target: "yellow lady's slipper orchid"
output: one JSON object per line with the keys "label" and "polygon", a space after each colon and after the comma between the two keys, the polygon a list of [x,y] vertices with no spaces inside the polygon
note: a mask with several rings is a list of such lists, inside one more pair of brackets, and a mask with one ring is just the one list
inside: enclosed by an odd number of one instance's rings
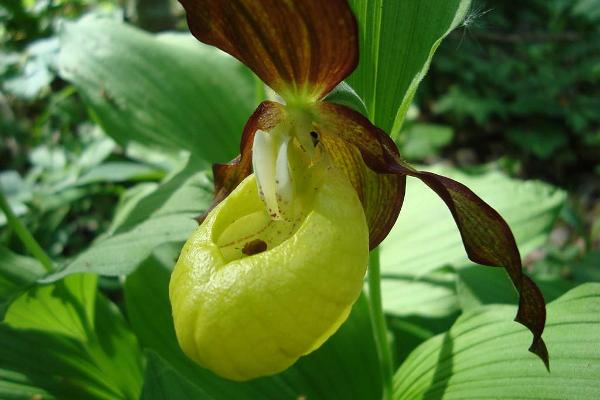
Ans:
{"label": "yellow lady's slipper orchid", "polygon": [[369,250],[377,246],[389,232],[401,209],[407,175],[420,179],[442,197],[457,223],[469,258],[481,264],[505,267],[521,296],[517,320],[529,328],[534,337],[530,350],[547,362],[548,356],[542,337],[545,320],[545,304],[539,289],[521,270],[520,256],[508,224],[488,205],[462,184],[435,174],[418,171],[402,161],[392,140],[363,116],[349,108],[322,100],[330,91],[354,70],[358,61],[358,26],[346,0],[180,0],[186,11],[191,32],[202,42],[214,45],[240,60],[283,98],[285,104],[266,101],[258,107],[244,128],[239,157],[228,164],[214,165],[215,199],[212,209],[184,247],[172,276],[169,288],[177,337],[186,355],[220,375],[238,381],[281,372],[302,356],[318,348],[343,323],[360,292]]}

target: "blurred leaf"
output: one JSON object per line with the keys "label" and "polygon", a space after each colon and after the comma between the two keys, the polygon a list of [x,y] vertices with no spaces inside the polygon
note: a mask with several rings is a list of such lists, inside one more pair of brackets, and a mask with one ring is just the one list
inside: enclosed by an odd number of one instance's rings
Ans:
{"label": "blurred leaf", "polygon": [[157,183],[151,182],[144,182],[136,185],[128,189],[120,196],[119,201],[114,211],[113,218],[106,234],[111,235],[115,232],[117,228],[125,222],[127,218],[141,201],[152,193],[156,191],[159,186]]}
{"label": "blurred leaf", "polygon": [[254,108],[254,82],[250,73],[235,60],[214,48],[197,43],[187,34],[169,34],[165,36],[154,36],[124,24],[87,16],[76,23],[67,24],[61,36],[61,50],[58,62],[61,76],[76,86],[106,132],[121,145],[134,141],[169,150],[187,150],[206,161],[227,161],[237,155],[239,138],[244,124]]}
{"label": "blurred leaf", "polygon": [[159,246],[166,243],[183,243],[197,226],[195,219],[208,205],[212,199],[212,185],[205,172],[198,172],[197,163],[190,161],[183,170],[161,185],[156,190],[139,201],[127,217],[121,217],[124,221],[117,227],[113,227],[113,233],[99,240],[82,253],[63,270],[52,276],[51,279],[56,279],[71,273],[82,272],[94,272],[104,275],[121,275],[131,272]]}
{"label": "blurred leaf", "polygon": [[397,372],[394,379],[394,399],[482,399],[486,398],[505,399],[598,399],[600,395],[600,284],[587,284],[574,289],[548,306],[548,319],[544,336],[549,348],[551,363],[551,372],[547,372],[542,363],[526,350],[530,339],[526,328],[512,321],[516,308],[511,306],[485,306],[461,316],[449,332],[431,339],[416,349]]}
{"label": "blurred leaf", "polygon": [[[136,339],[127,328],[123,319],[116,307],[96,292],[96,275],[74,275],[52,284],[34,287],[14,301],[6,313],[5,323],[0,324],[0,340],[3,344],[0,348],[0,376],[9,380],[10,385],[0,385],[0,398],[22,398],[23,393],[34,393],[36,388],[40,389],[35,394],[45,391],[60,399],[137,399],[141,385],[141,361]],[[28,388],[27,392],[21,391],[22,387]]]}
{"label": "blurred leaf", "polygon": [[594,250],[588,252],[580,259],[574,262],[572,266],[572,272],[574,276],[579,282],[583,282],[590,281],[600,282],[600,250]]}
{"label": "blurred leaf", "polygon": [[401,154],[405,158],[411,160],[423,160],[427,157],[437,155],[442,148],[451,142],[454,135],[453,129],[448,126],[425,123],[417,123],[409,125],[406,130],[402,131],[398,140]]}
{"label": "blurred leaf", "polygon": [[198,386],[214,399],[264,399],[299,398],[318,399],[381,398],[381,380],[366,300],[363,295],[355,305],[349,318],[335,335],[331,338],[317,351],[301,359],[291,368],[279,375],[241,383],[225,380],[202,368],[186,357],[179,348],[174,332],[168,295],[168,287],[170,272],[165,266],[174,264],[178,249],[166,249],[149,259],[135,272],[127,277],[125,285],[125,301],[132,325],[143,346],[156,352],[178,372],[184,377]]}
{"label": "blurred leaf", "polygon": [[419,84],[427,72],[432,56],[444,37],[462,21],[470,3],[470,0],[431,0],[409,1],[385,0],[372,1],[364,0],[352,0],[350,3],[359,21],[361,58],[358,68],[350,77],[348,82],[365,101],[370,119],[378,126],[395,137],[399,130]]}
{"label": "blurred leaf", "polygon": [[600,20],[600,0],[575,0],[574,3],[575,4],[572,10],[573,15],[579,16],[588,19],[592,21],[596,21]]}
{"label": "blurred leaf", "polygon": [[46,273],[44,267],[35,259],[15,254],[8,249],[0,245],[0,321],[4,319],[5,312],[10,303],[38,279]]}
{"label": "blurred leaf", "polygon": [[[17,171],[8,170],[0,172],[0,190],[5,196],[12,210],[17,217],[26,213],[27,213],[28,209],[25,203],[31,199],[32,195],[32,190],[30,186],[25,183]],[[7,221],[4,213],[0,212],[0,226],[5,225]]]}
{"label": "blurred leaf", "polygon": [[[485,304],[518,304],[518,297],[512,283],[504,270],[497,268],[482,268],[478,266],[469,266],[458,271],[457,288],[460,305],[463,311],[469,311]],[[574,284],[560,278],[548,279],[537,278],[533,276],[534,280],[542,292],[546,301],[549,302],[559,297],[575,286]]]}
{"label": "blurred leaf", "polygon": [[[397,275],[422,276],[445,265],[451,265],[458,268],[471,264],[467,259],[461,239],[450,214],[433,192],[419,181],[410,178],[407,183],[407,191],[403,208],[397,221],[389,236],[381,244],[382,270],[384,274]],[[437,167],[431,171],[456,180],[466,185],[498,211],[507,221],[513,232],[522,255],[527,254],[545,241],[565,200],[565,192],[546,184],[534,181],[522,181],[511,179],[498,172],[475,173],[471,175],[454,169]]]}
{"label": "blurred leaf", "polygon": [[516,145],[522,148],[524,152],[533,154],[542,159],[547,159],[560,149],[567,145],[568,145],[568,137],[562,130],[548,130],[550,129],[540,130],[538,126],[538,130],[528,131],[524,131],[517,129],[509,129],[506,133],[508,139]]}
{"label": "blurred leaf", "polygon": [[98,182],[121,182],[158,179],[162,178],[164,174],[162,171],[150,166],[132,162],[107,162],[94,167],[77,179],[77,184],[81,185]]}
{"label": "blurred leaf", "polygon": [[186,399],[193,400],[214,399],[208,395],[197,386],[193,384],[182,376],[153,351],[146,351],[147,363],[144,378],[144,383],[140,400],[181,400]]}
{"label": "blurred leaf", "polygon": [[25,61],[21,69],[20,74],[4,81],[3,87],[6,91],[18,97],[28,100],[33,100],[40,95],[41,92],[48,87],[53,80],[55,74],[53,70],[56,56],[58,52],[59,44],[57,37],[52,37],[39,40],[30,45],[25,52]]}

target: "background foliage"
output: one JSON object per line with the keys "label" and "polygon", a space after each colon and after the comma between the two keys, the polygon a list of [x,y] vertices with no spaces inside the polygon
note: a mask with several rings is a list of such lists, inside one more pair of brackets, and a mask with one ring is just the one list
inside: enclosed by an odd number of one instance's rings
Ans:
{"label": "background foliage", "polygon": [[[242,384],[227,382],[189,361],[179,349],[174,336],[167,295],[168,276],[182,243],[196,225],[193,218],[204,210],[213,196],[210,164],[234,157],[244,121],[266,93],[249,71],[231,58],[190,38],[179,8],[170,1],[22,0],[0,4],[0,189],[13,210],[57,265],[50,275],[28,251],[2,212],[0,218],[0,397],[14,399],[53,398],[236,399],[240,398],[381,399],[381,368],[377,357],[366,295],[357,302],[348,321],[320,350],[304,358],[283,374]],[[361,65],[347,81],[360,97],[341,87],[337,100],[354,104],[394,137],[404,157],[466,184],[505,216],[515,235],[529,274],[536,280],[550,303],[547,335],[553,368],[550,375],[528,351],[526,330],[513,322],[516,300],[511,283],[502,271],[475,266],[467,260],[452,219],[437,197],[417,182],[409,180],[406,201],[397,224],[381,246],[383,299],[394,357],[394,398],[526,397],[582,399],[599,397],[600,286],[588,282],[600,281],[600,99],[600,3],[596,0],[532,0],[518,5],[508,1],[485,2],[449,1],[351,0],[361,27]]]}

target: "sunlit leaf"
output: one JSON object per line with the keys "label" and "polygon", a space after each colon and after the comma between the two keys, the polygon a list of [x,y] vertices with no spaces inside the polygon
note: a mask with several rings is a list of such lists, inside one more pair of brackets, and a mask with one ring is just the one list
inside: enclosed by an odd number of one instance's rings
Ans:
{"label": "sunlit leaf", "polygon": [[45,274],[45,269],[38,261],[32,258],[18,255],[0,245],[0,320],[4,319],[4,313],[11,302],[37,280]]}
{"label": "sunlit leaf", "polygon": [[117,308],[96,291],[96,277],[91,275],[73,275],[55,283],[31,288],[12,303],[0,328],[0,376],[12,383],[0,386],[0,398],[13,398],[23,393],[23,388],[29,388],[25,393],[41,394],[47,391],[54,397],[61,399],[137,399],[141,386],[141,359],[135,337],[131,334]]}

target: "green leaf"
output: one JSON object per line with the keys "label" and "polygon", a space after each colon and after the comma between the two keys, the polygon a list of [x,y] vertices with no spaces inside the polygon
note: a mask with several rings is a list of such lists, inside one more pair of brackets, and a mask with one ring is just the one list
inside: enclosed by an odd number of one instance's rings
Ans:
{"label": "green leaf", "polygon": [[[405,201],[399,217],[392,231],[382,244],[381,254],[383,274],[422,276],[445,265],[451,265],[458,268],[472,264],[468,260],[459,234],[450,214],[439,198],[427,187],[417,180],[408,179]],[[546,184],[534,181],[521,181],[509,178],[498,172],[468,173],[449,168],[435,167],[431,171],[456,180],[466,185],[487,202],[505,218],[513,232],[522,255],[526,255],[544,242],[566,198],[564,192]]]}
{"label": "green leaf", "polygon": [[216,399],[254,399],[309,398],[320,399],[381,398],[381,379],[366,300],[363,295],[356,304],[348,320],[333,337],[326,342],[319,350],[301,359],[297,364],[281,374],[273,377],[263,378],[243,383],[232,382],[218,377],[197,365],[183,354],[178,345],[174,332],[168,295],[169,269],[164,265],[172,265],[179,248],[168,251],[166,247],[145,261],[136,272],[128,276],[125,285],[125,299],[132,326],[143,346],[156,352],[185,378],[202,388],[206,393]]}
{"label": "green leaf", "polygon": [[113,162],[104,163],[96,166],[91,169],[78,178],[76,184],[81,185],[99,182],[120,182],[159,179],[163,177],[164,173],[160,170],[150,166],[132,162]]}
{"label": "green leaf", "polygon": [[416,277],[412,275],[382,275],[382,287],[385,313],[391,316],[411,316],[415,315],[434,318],[444,317],[457,312],[460,308],[456,294],[456,273],[451,269],[446,268],[430,272],[424,276]]}
{"label": "green leaf", "polygon": [[[518,297],[508,276],[505,271],[495,268],[483,268],[476,266],[469,266],[458,271],[457,288],[458,297],[462,311],[468,311],[478,307],[484,304],[518,304]],[[534,278],[534,280],[542,292],[547,303],[548,302],[554,300],[569,290],[573,288],[574,284],[559,278]]]}
{"label": "green leaf", "polygon": [[44,267],[36,260],[32,258],[18,255],[6,248],[0,245],[0,321],[4,318],[5,311],[12,301],[36,281],[46,273]]}
{"label": "green leaf", "polygon": [[184,399],[195,400],[214,399],[198,387],[183,377],[175,370],[170,365],[154,352],[148,350],[146,353],[147,363],[144,378],[144,383],[140,400],[177,400]]}
{"label": "green leaf", "polygon": [[333,103],[345,106],[350,108],[364,116],[368,116],[368,112],[365,105],[363,101],[354,90],[352,87],[345,82],[341,82],[328,94],[324,100]]}
{"label": "green leaf", "polygon": [[395,137],[399,130],[419,84],[427,72],[432,56],[444,37],[462,21],[470,5],[470,0],[431,0],[409,1],[387,0],[352,0],[350,3],[359,21],[360,37],[360,62],[358,68],[350,77],[348,81],[366,103],[370,118],[375,124]]}
{"label": "green leaf", "polygon": [[513,306],[487,306],[479,308],[460,317],[448,333],[435,337],[417,348],[397,372],[394,379],[394,399],[510,399],[596,399],[600,397],[600,297],[600,284],[585,284],[569,292],[548,306],[548,319],[544,335],[551,355],[551,372],[547,372],[542,363],[526,350],[530,339],[527,329],[512,321],[515,310]]}
{"label": "green leaf", "polygon": [[251,73],[232,58],[214,48],[197,43],[190,35],[174,34],[154,36],[124,24],[89,16],[75,23],[67,23],[61,36],[61,49],[58,63],[61,76],[75,85],[107,134],[122,145],[135,141],[167,150],[186,150],[207,161],[227,161],[237,154],[242,127],[254,108],[254,83]]}
{"label": "green leaf", "polygon": [[141,360],[136,340],[127,328],[121,315],[115,306],[96,292],[96,275],[72,275],[58,282],[32,288],[15,300],[6,313],[5,322],[0,325],[0,375],[10,383],[0,385],[0,398],[18,398],[24,393],[41,394],[47,392],[59,399],[137,399],[141,385]]}
{"label": "green leaf", "polygon": [[121,217],[123,222],[111,230],[112,234],[99,240],[82,253],[64,269],[50,278],[55,279],[76,272],[94,272],[104,275],[120,275],[130,273],[159,246],[168,243],[183,243],[197,226],[196,218],[208,205],[212,199],[212,185],[205,172],[198,172],[197,162],[191,161],[183,169],[153,192],[138,202],[125,218]]}

